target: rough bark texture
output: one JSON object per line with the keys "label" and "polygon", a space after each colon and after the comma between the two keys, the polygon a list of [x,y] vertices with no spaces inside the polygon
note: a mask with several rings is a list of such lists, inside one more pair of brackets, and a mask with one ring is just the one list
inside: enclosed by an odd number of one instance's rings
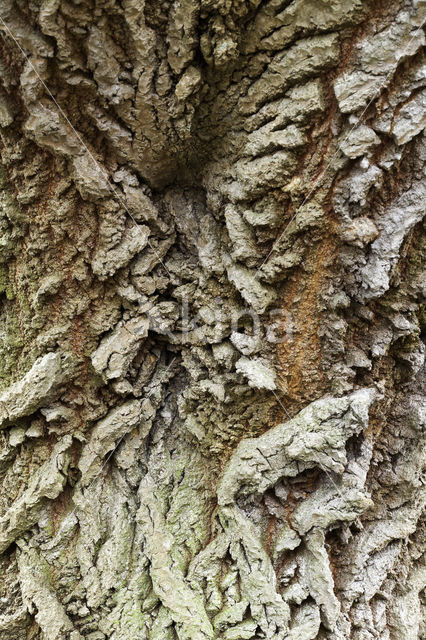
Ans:
{"label": "rough bark texture", "polygon": [[424,0],[85,0],[0,1],[1,240],[0,453],[0,640],[209,640],[314,640],[415,640],[424,637],[424,457],[424,280],[425,124]]}

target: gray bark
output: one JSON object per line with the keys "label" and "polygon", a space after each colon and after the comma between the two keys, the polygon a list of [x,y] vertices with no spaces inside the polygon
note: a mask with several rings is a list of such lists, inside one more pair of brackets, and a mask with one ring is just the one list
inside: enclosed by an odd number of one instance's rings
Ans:
{"label": "gray bark", "polygon": [[424,487],[424,293],[425,112],[424,1],[308,0],[134,0],[95,2],[0,0],[0,131],[1,137],[0,344],[0,640],[214,640],[345,640],[414,640],[425,638]]}

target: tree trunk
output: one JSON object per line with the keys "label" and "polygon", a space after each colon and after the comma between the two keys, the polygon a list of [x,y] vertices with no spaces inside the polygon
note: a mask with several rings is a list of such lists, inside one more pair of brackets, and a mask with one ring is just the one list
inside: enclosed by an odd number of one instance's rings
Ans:
{"label": "tree trunk", "polygon": [[0,640],[209,640],[313,640],[415,640],[425,637],[424,489],[424,280],[425,125],[424,0],[299,0],[41,0],[0,1],[1,58],[0,123],[1,127],[0,360],[1,513],[0,522]]}

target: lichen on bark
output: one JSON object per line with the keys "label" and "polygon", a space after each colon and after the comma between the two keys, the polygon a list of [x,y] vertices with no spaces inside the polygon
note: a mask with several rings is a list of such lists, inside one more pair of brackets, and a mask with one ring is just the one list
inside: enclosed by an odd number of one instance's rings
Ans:
{"label": "lichen on bark", "polygon": [[425,166],[424,1],[403,0],[387,3],[359,0],[132,0],[116,2],[49,0],[34,3],[0,0],[0,440],[0,640],[317,640],[417,640],[425,638],[424,490]]}

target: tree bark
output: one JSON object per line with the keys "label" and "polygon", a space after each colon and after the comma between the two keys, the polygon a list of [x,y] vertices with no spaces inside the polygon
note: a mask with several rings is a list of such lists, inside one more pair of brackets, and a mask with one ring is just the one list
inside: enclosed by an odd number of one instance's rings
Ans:
{"label": "tree bark", "polygon": [[425,638],[424,487],[424,367],[425,145],[424,0],[125,0],[121,1],[0,0],[1,49],[0,434],[2,445],[0,456],[0,640],[211,640],[345,640],[414,640]]}

